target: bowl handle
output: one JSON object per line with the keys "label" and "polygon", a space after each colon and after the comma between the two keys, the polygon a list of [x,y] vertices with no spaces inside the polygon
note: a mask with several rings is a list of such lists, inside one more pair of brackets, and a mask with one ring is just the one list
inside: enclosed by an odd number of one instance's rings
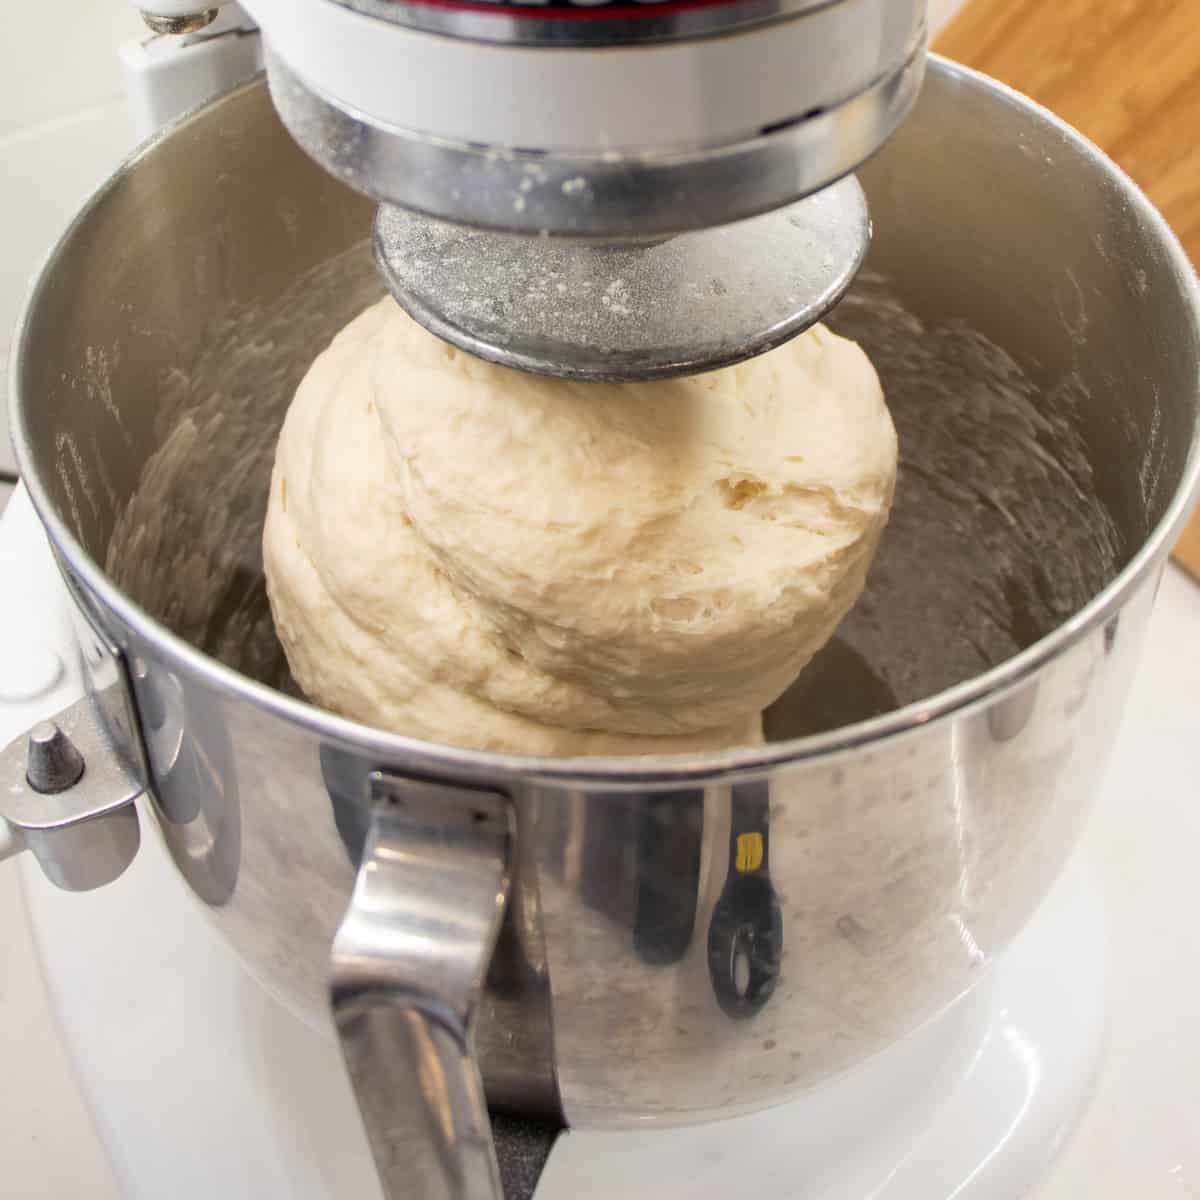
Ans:
{"label": "bowl handle", "polygon": [[422,782],[376,772],[370,778],[371,822],[351,901],[333,943],[330,993],[332,1013],[386,1200],[503,1200],[482,1082],[472,1045],[479,999],[507,902],[514,831],[513,807],[504,796],[454,785]]}

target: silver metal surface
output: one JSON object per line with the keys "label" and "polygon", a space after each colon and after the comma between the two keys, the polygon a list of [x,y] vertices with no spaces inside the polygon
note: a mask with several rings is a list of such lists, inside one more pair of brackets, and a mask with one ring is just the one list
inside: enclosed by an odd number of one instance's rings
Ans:
{"label": "silver metal surface", "polygon": [[92,698],[87,695],[0,751],[0,820],[15,830],[19,847],[32,851],[47,878],[66,891],[84,891],[100,887],[119,877],[134,859],[140,844],[140,827],[134,803],[144,790],[136,777],[125,768]]}
{"label": "silver metal surface", "polygon": [[343,1053],[388,1200],[503,1200],[482,1083],[474,1054],[474,1028],[485,976],[499,932],[510,885],[512,814],[508,801],[494,793],[441,786],[378,774],[370,778],[371,823],[350,905],[333,941],[330,998]]}
{"label": "silver metal surface", "polygon": [[583,4],[567,1],[500,0],[491,12],[474,3],[430,3],[419,0],[333,0],[364,14],[419,30],[470,39],[520,45],[585,46],[657,42],[724,33],[830,6],[831,0],[700,0],[690,3],[663,4],[653,0],[627,3],[622,0],[599,0]]}
{"label": "silver metal surface", "polygon": [[[292,695],[271,631],[257,551],[275,434],[291,392],[319,347],[379,291],[366,249],[372,209],[309,162],[278,123],[261,84],[230,94],[139,153],[87,205],[49,258],[20,323],[13,349],[13,431],[23,476],[80,604],[123,652],[144,736],[154,804],[176,861],[252,971],[307,1020],[327,1020],[328,952],[351,895],[371,818],[370,780],[376,772],[504,792],[517,814],[512,896],[480,1005],[476,1047],[489,1102],[596,1126],[708,1119],[777,1101],[858,1062],[918,1026],[971,986],[1033,912],[1073,845],[1115,730],[1162,565],[1196,495],[1200,303],[1192,266],[1159,214],[1111,163],[1059,121],[997,84],[937,59],[912,118],[860,174],[876,225],[869,261],[831,321],[862,340],[880,367],[903,448],[896,506],[864,595],[829,650],[798,682],[825,680],[805,705],[788,696],[767,712],[768,744],[715,754],[613,759],[535,759],[464,750],[367,728],[318,710]],[[731,1016],[713,964],[731,962],[736,994],[750,994],[730,944],[744,918],[779,972],[757,1012]],[[769,835],[769,887],[738,885],[742,833]]]}
{"label": "silver metal surface", "polygon": [[584,381],[623,381],[662,378],[714,369],[769,350],[808,328],[841,298],[863,261],[871,236],[865,194],[850,176],[803,201],[750,220],[651,243],[614,245],[469,230],[390,206],[381,206],[374,225],[375,257],[391,292],[414,318],[437,335],[478,356],[508,367]]}
{"label": "silver metal surface", "polygon": [[177,15],[168,15],[158,14],[145,10],[141,10],[142,18],[151,31],[160,35],[183,35],[200,31],[211,25],[218,16],[218,8],[207,8],[189,14]]}
{"label": "silver metal surface", "polygon": [[52,721],[42,721],[32,729],[28,738],[26,765],[26,782],[39,794],[52,794],[64,791],[78,782],[85,769],[84,759],[67,735]]}
{"label": "silver metal surface", "polygon": [[266,45],[268,81],[276,108],[292,135],[313,158],[345,184],[381,201],[471,227],[518,233],[610,237],[669,235],[749,218],[799,200],[855,170],[893,134],[915,102],[925,70],[924,30],[918,27],[918,40],[889,68],[836,100],[812,107],[799,99],[795,114],[769,129],[747,131],[745,139],[731,145],[664,147],[655,152],[618,153],[606,147],[551,155],[540,149],[458,144],[426,138],[415,132],[384,125],[360,113],[349,113],[289,69]]}

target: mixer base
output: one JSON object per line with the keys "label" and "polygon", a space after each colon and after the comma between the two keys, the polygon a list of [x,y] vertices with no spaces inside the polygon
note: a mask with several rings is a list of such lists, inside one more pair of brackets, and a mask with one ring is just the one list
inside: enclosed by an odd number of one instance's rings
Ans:
{"label": "mixer base", "polygon": [[558,1141],[536,1195],[538,1200],[624,1198],[754,1196],[796,1200],[1005,1200],[1026,1196],[1064,1139],[1087,1099],[1103,1045],[1105,944],[1101,899],[1085,862],[1074,862],[1035,918],[985,982],[934,1021],[864,1065],[783,1106],[721,1123],[668,1130],[602,1133],[573,1132]]}
{"label": "mixer base", "polygon": [[[1075,864],[987,981],[935,1021],[852,1072],[778,1108],[714,1124],[673,1129],[567,1133],[554,1146],[534,1200],[713,1198],[753,1194],[767,1200],[1009,1200],[1025,1194],[1052,1157],[1085,1100],[1098,1062],[1103,1034],[1104,939],[1100,903],[1083,864]],[[132,1200],[267,1196],[316,1200],[379,1195],[333,1038],[301,1023],[252,981],[179,884],[160,849],[146,846],[128,875],[84,905],[48,886],[32,863],[22,867],[31,918],[65,1039],[125,1196]]]}

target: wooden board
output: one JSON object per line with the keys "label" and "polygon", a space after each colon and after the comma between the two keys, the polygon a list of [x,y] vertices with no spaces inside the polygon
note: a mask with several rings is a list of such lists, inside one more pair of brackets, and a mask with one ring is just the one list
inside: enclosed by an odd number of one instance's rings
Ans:
{"label": "wooden board", "polygon": [[1200,516],[1194,516],[1176,545],[1173,554],[1175,561],[1188,570],[1193,577],[1200,581]]}
{"label": "wooden board", "polygon": [[[1196,264],[1200,264],[1200,0],[970,0],[937,38],[936,50],[1009,84],[1053,110],[1100,145],[1137,181],[1169,220]],[[1200,580],[1200,517],[1196,515],[1175,550],[1175,558]]]}

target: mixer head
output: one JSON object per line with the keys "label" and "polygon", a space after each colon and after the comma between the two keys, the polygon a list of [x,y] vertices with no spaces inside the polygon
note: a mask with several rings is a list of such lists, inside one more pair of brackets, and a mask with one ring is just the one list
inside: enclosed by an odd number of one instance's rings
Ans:
{"label": "mixer head", "polygon": [[550,0],[534,4],[520,0],[248,0],[265,34],[269,80],[276,107],[298,142],[333,174],[383,202],[375,227],[376,260],[396,299],[424,326],[472,353],[516,368],[577,379],[648,379],[712,369],[772,348],[815,322],[843,294],[864,256],[871,228],[863,194],[849,173],[884,142],[912,106],[924,72],[924,0]]}

